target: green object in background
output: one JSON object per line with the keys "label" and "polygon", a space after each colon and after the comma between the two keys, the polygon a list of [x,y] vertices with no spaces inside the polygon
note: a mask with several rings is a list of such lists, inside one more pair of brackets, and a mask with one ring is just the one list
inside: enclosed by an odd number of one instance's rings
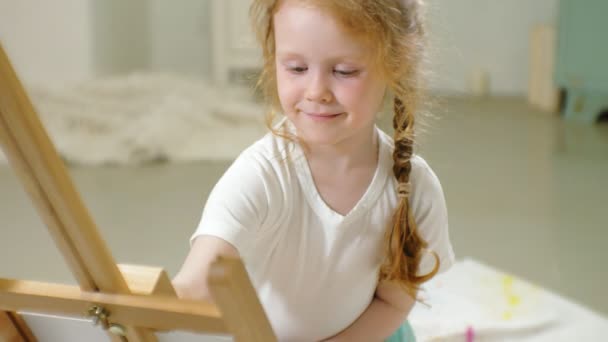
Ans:
{"label": "green object in background", "polygon": [[608,0],[560,0],[559,11],[557,61],[555,73],[555,79],[558,86],[566,90],[565,119],[591,123],[596,122],[602,112],[608,111]]}
{"label": "green object in background", "polygon": [[409,322],[410,321],[405,321],[395,333],[390,337],[383,342],[416,342],[416,339],[412,328]]}

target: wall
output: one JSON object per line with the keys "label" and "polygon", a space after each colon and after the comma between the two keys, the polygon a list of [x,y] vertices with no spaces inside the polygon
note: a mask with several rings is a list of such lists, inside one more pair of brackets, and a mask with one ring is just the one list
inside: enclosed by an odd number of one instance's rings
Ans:
{"label": "wall", "polygon": [[[145,68],[182,72],[192,76],[210,77],[212,68],[210,47],[209,0],[180,0],[178,4],[164,0],[110,1],[56,0],[51,3],[40,0],[0,0],[0,38],[23,75],[29,79],[52,80],[70,80],[84,78],[97,74]],[[526,93],[528,81],[528,43],[530,27],[538,23],[556,23],[558,0],[429,0],[429,21],[432,40],[431,70],[433,74],[431,85],[434,90],[445,93],[460,94],[467,92],[467,80],[477,67],[489,71],[492,93],[502,95],[522,95]]]}
{"label": "wall", "polygon": [[433,89],[447,93],[461,93],[467,91],[467,78],[478,67],[486,70],[490,73],[491,90],[494,94],[515,95],[526,94],[528,82],[529,32],[534,25],[540,23],[549,23],[553,24],[557,22],[558,0],[456,0],[430,0],[429,21],[432,39],[432,55]]}
{"label": "wall", "polygon": [[151,58],[152,46],[150,31],[156,24],[151,19],[149,14],[151,8],[149,0],[91,0],[91,10],[88,14],[92,33],[92,67],[96,75],[102,75],[123,73],[135,70],[143,70],[148,68]]}
{"label": "wall", "polygon": [[92,71],[91,32],[89,18],[89,2],[80,0],[43,1],[38,0],[0,0],[0,40],[20,78],[24,81],[37,82],[59,82],[76,80],[91,77]]}
{"label": "wall", "polygon": [[154,23],[150,28],[151,50],[150,67],[156,70],[172,70],[185,73],[189,75],[205,77],[211,77],[210,25],[209,20],[210,7],[211,1],[207,0],[179,0],[179,6],[175,6],[176,2],[163,0],[150,0],[150,22]]}

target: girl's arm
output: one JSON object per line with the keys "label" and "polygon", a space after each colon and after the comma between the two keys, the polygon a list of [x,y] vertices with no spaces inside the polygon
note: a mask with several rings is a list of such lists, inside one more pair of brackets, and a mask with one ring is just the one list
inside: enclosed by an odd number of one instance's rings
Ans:
{"label": "girl's arm", "polygon": [[172,284],[177,294],[178,298],[188,299],[213,301],[209,291],[207,280],[209,269],[212,262],[220,255],[232,257],[239,257],[238,251],[229,243],[217,237],[203,235],[196,238],[181,268],[172,281]]}
{"label": "girl's arm", "polygon": [[416,301],[412,297],[405,293],[403,289],[394,283],[385,282],[381,282],[376,289],[374,299],[368,307],[358,319],[343,331],[324,341],[329,342],[356,341],[383,341],[393,335],[397,330],[405,321]]}

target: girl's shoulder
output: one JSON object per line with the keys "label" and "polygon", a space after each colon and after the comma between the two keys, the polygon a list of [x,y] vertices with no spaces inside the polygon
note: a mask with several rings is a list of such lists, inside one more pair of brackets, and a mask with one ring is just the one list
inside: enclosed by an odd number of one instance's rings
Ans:
{"label": "girl's shoulder", "polygon": [[261,165],[270,165],[281,164],[296,153],[297,148],[295,144],[285,138],[276,135],[271,132],[268,132],[241,152],[237,159],[246,159],[254,163]]}

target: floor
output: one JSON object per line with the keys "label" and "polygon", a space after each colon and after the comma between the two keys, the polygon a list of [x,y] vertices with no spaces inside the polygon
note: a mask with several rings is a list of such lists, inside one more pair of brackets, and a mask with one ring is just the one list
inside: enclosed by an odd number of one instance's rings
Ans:
{"label": "floor", "polygon": [[[432,110],[438,118],[425,120],[425,131],[418,139],[418,152],[427,160],[442,182],[448,203],[451,237],[458,258],[471,257],[552,290],[608,316],[608,247],[608,147],[608,124],[592,126],[563,122],[560,118],[530,108],[521,98],[505,98],[480,100],[449,98],[438,101]],[[196,227],[202,207],[212,186],[230,163],[226,161],[181,164],[95,168],[87,167],[70,168],[73,179],[117,262],[161,266],[172,276],[177,272],[188,250],[188,238]],[[74,284],[73,278],[12,170],[3,165],[0,170],[0,275],[5,278],[20,278]],[[384,120],[381,126],[386,127],[389,120]]]}

